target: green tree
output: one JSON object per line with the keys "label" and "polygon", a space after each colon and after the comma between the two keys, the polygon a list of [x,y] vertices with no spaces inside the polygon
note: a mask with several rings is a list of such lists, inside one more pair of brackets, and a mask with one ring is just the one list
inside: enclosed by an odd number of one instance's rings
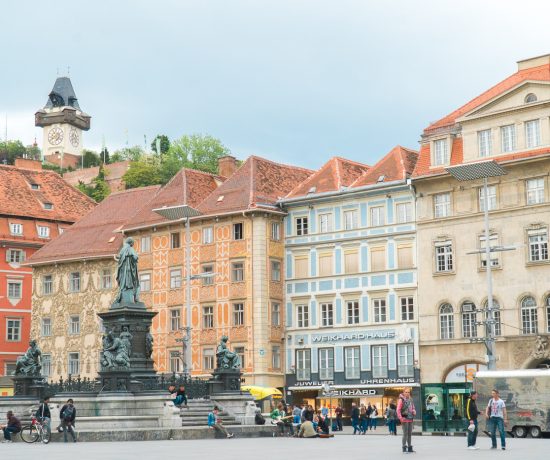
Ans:
{"label": "green tree", "polygon": [[110,193],[110,189],[108,184],[105,178],[105,171],[103,165],[100,165],[98,176],[95,177],[90,185],[86,185],[80,180],[77,186],[79,190],[93,199],[97,202],[100,202],[107,197]]}
{"label": "green tree", "polygon": [[169,149],[171,144],[169,139],[167,135],[161,134],[162,135],[157,135],[151,144],[152,151],[153,151],[158,154],[157,149],[157,139],[160,139],[160,153],[163,154],[167,153]]}
{"label": "green tree", "polygon": [[27,154],[27,158],[33,159],[36,160],[40,160],[41,158],[41,151],[39,147],[35,144],[31,144],[33,145],[28,145],[26,148]]}
{"label": "green tree", "polygon": [[99,154],[91,150],[83,150],[82,154],[83,156],[83,167],[85,168],[89,168],[95,166],[99,166],[101,162]]}
{"label": "green tree", "polygon": [[131,147],[126,147],[122,149],[115,151],[113,155],[112,162],[118,161],[127,160],[134,161],[138,161],[142,159],[145,155],[144,150],[139,146],[135,146]]}
{"label": "green tree", "polygon": [[13,165],[16,158],[25,157],[27,156],[27,150],[20,140],[9,140],[0,142],[0,161],[1,163]]}
{"label": "green tree", "polygon": [[129,168],[124,175],[122,179],[126,189],[159,184],[162,182],[158,165],[154,162],[141,160],[143,161],[137,161],[131,162]]}

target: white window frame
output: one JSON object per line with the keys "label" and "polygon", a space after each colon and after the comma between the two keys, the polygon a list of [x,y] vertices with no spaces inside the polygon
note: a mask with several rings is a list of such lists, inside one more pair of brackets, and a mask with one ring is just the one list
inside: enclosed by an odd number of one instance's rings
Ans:
{"label": "white window frame", "polygon": [[405,202],[396,204],[396,209],[397,223],[408,223],[413,221],[412,212],[412,202]]}
{"label": "white window frame", "polygon": [[454,271],[454,263],[453,246],[452,241],[448,240],[443,241],[438,241],[434,243],[435,249],[435,271],[438,273],[448,273]]}
{"label": "white window frame", "polygon": [[22,236],[23,234],[23,224],[19,223],[11,223],[9,224],[10,228],[10,234],[13,235],[18,236]]}
{"label": "white window frame", "polygon": [[330,213],[321,213],[323,214],[319,214],[319,233],[328,233],[333,231],[333,221],[332,214]]}
{"label": "white window frame", "polygon": [[244,223],[242,222],[238,222],[233,224],[232,231],[232,236],[234,241],[237,241],[244,240]]}
{"label": "white window frame", "polygon": [[51,366],[51,355],[49,354],[42,354],[41,361],[41,375],[44,377],[49,377],[52,375]]}
{"label": "white window frame", "polygon": [[334,380],[334,348],[318,348],[319,356],[319,376],[320,380]]}
{"label": "white window frame", "polygon": [[232,304],[232,325],[235,326],[244,326],[245,324],[245,315],[244,302],[236,302]]}
{"label": "white window frame", "polygon": [[171,309],[170,310],[170,331],[172,332],[176,332],[180,330],[181,328],[181,309],[179,308],[173,308]]}
{"label": "white window frame", "polygon": [[[500,267],[499,252],[492,251],[494,252],[490,252],[491,267],[496,268]],[[496,234],[489,234],[489,248],[497,247],[499,244],[499,236]],[[485,252],[480,252],[480,268],[486,268],[487,266],[486,256]],[[481,235],[479,238],[479,246],[480,250],[485,250],[485,235]]]}
{"label": "white window frame", "polygon": [[414,296],[404,296],[399,298],[400,302],[400,307],[401,321],[414,321]]}
{"label": "white window frame", "polygon": [[280,327],[281,325],[281,306],[280,302],[271,302],[271,326],[276,327]]}
{"label": "white window frame", "polygon": [[[203,276],[202,279],[202,285],[205,286],[209,286],[214,284],[214,275],[210,276]],[[202,266],[202,274],[204,275],[208,273],[214,273],[214,265],[212,264],[206,264]]]}
{"label": "white window frame", "polygon": [[525,180],[526,196],[526,205],[533,205],[537,204],[544,203],[545,199],[545,178],[534,178]]}
{"label": "white window frame", "polygon": [[451,216],[451,196],[450,192],[444,192],[442,193],[434,194],[433,197],[434,214],[434,218],[443,218]]}
{"label": "white window frame", "polygon": [[140,239],[140,252],[143,253],[150,253],[151,251],[151,236],[142,236]]}
{"label": "white window frame", "polygon": [[478,156],[482,158],[487,157],[492,155],[492,129],[486,129],[477,132],[478,142]]}
{"label": "white window frame", "polygon": [[332,302],[324,302],[320,304],[321,320],[321,327],[330,327],[334,326],[334,307]]}
{"label": "white window frame", "polygon": [[477,310],[475,305],[473,302],[467,301],[462,304],[461,311],[462,333],[463,338],[473,338],[477,337]]}
{"label": "white window frame", "polygon": [[50,337],[52,333],[52,325],[51,318],[49,317],[45,317],[41,319],[41,336],[44,337]]}
{"label": "white window frame", "polygon": [[359,224],[359,220],[358,211],[357,209],[353,209],[351,210],[346,210],[343,212],[344,224],[344,230],[352,230],[358,228]]}
{"label": "white window frame", "polygon": [[349,347],[344,347],[344,360],[345,374],[344,376],[346,380],[359,379],[360,377],[360,346],[351,346]]}
{"label": "white window frame", "polygon": [[140,291],[143,292],[149,292],[151,289],[151,273],[140,273],[139,275],[140,287]]}
{"label": "white window frame", "polygon": [[301,236],[308,235],[309,233],[309,221],[307,216],[301,216],[295,218],[295,228],[296,234],[297,236]]}
{"label": "white window frame", "polygon": [[385,298],[378,298],[373,300],[373,315],[374,323],[384,323],[388,321],[388,316],[387,303]]}
{"label": "white window frame", "polygon": [[281,231],[280,233],[281,226],[280,222],[272,222],[271,225],[271,240],[276,241],[280,241],[281,237]]}
{"label": "white window frame", "polygon": [[22,299],[22,295],[23,281],[21,280],[8,279],[7,282],[7,295],[8,299],[10,299],[17,300]]}
{"label": "white window frame", "polygon": [[280,282],[281,280],[281,262],[276,260],[271,260],[271,281],[276,282]]}
{"label": "white window frame", "polygon": [[376,227],[385,225],[385,223],[384,206],[374,206],[370,208],[370,226],[372,227]]}
{"label": "white window frame", "polygon": [[181,268],[171,268],[170,271],[170,289],[177,289],[181,288],[182,284],[182,272]]}
{"label": "white window frame", "polygon": [[103,269],[101,273],[101,289],[106,290],[108,290],[112,288],[112,274],[110,269]]}
{"label": "white window frame", "polygon": [[443,139],[440,139],[433,141],[434,154],[433,155],[433,166],[439,166],[448,165],[450,161],[449,149],[448,144],[448,139],[447,138]]}
{"label": "white window frame", "polygon": [[235,261],[231,263],[232,282],[236,283],[239,282],[244,282],[245,280],[244,269],[244,261]]}
{"label": "white window frame", "polygon": [[296,351],[296,379],[299,381],[309,381],[311,378],[311,349],[300,349]]}
{"label": "white window frame", "polygon": [[80,373],[80,354],[77,352],[69,352],[68,355],[68,363],[67,370],[68,368],[68,373],[71,377],[76,375],[77,377]]}
{"label": "white window frame", "polygon": [[[489,206],[487,210],[492,211],[497,209],[497,189],[496,185],[488,185],[487,188],[487,195]],[[484,187],[480,187],[478,190],[478,203],[480,212],[485,212],[485,206]]]}
{"label": "white window frame", "polygon": [[454,310],[451,304],[445,303],[440,305],[438,315],[439,315],[439,319],[440,339],[445,340],[454,339],[455,335],[454,328]]}
{"label": "white window frame", "polygon": [[346,321],[347,325],[359,324],[360,320],[360,308],[358,300],[347,300],[346,303]]}
{"label": "white window frame", "polygon": [[72,315],[70,316],[69,317],[69,335],[76,335],[80,334],[80,316],[78,315]]}
{"label": "white window frame", "polygon": [[71,272],[69,275],[69,292],[74,293],[82,292],[81,291],[82,285],[82,280],[81,273],[79,272]]}
{"label": "white window frame", "polygon": [[53,292],[53,275],[51,274],[47,274],[42,276],[42,295],[51,295]]}
{"label": "white window frame", "polygon": [[272,368],[275,369],[281,369],[281,347],[276,345],[275,345],[273,346],[272,347]]}
{"label": "white window frame", "polygon": [[397,367],[398,377],[414,377],[414,346],[411,342],[407,344],[397,344]]}
{"label": "white window frame", "polygon": [[203,370],[213,370],[215,367],[215,362],[214,349],[212,348],[207,348],[203,349]]}
{"label": "white window frame", "polygon": [[50,229],[48,226],[38,225],[38,236],[41,238],[46,239],[50,237]]}
{"label": "white window frame", "polygon": [[6,342],[20,342],[21,340],[22,318],[11,318],[7,317],[6,320]]}
{"label": "white window frame", "polygon": [[213,329],[214,327],[214,306],[212,305],[206,305],[202,307],[202,315],[203,319],[202,323],[203,329]]}
{"label": "white window frame", "polygon": [[536,230],[530,230],[527,232],[528,238],[528,252],[529,262],[535,263],[538,262],[546,262],[549,260],[548,247],[548,228]]}
{"label": "white window frame", "polygon": [[170,372],[173,373],[178,374],[182,372],[182,367],[181,355],[179,350],[170,350],[169,354],[170,366]]}
{"label": "white window frame", "polygon": [[516,127],[514,123],[509,125],[501,126],[500,130],[501,132],[501,149],[502,153],[507,153],[512,152],[516,150]]}
{"label": "white window frame", "polygon": [[214,234],[212,225],[207,227],[202,228],[202,240],[203,244],[212,244],[214,241]]}
{"label": "white window frame", "polygon": [[521,332],[526,335],[537,334],[538,332],[538,310],[535,298],[531,296],[526,296],[522,298],[520,310],[521,314],[521,323],[522,327]]}
{"label": "white window frame", "polygon": [[388,378],[388,345],[372,345],[372,374],[373,378]]}
{"label": "white window frame", "polygon": [[25,259],[25,251],[18,249],[7,249],[6,254],[6,261],[10,264],[21,264]]}
{"label": "white window frame", "polygon": [[298,304],[300,305],[296,305],[296,309],[297,321],[296,323],[298,328],[305,328],[309,327],[309,305],[305,304]]}
{"label": "white window frame", "polygon": [[540,122],[540,118],[535,120],[530,120],[525,122],[525,136],[526,148],[533,148],[541,146],[541,137]]}

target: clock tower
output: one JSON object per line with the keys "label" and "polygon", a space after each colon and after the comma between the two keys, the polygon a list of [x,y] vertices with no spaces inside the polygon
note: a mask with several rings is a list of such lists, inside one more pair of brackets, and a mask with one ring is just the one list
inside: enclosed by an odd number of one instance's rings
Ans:
{"label": "clock tower", "polygon": [[35,115],[35,126],[44,127],[42,153],[43,161],[57,165],[63,168],[72,167],[76,169],[81,166],[83,144],[82,139],[82,132],[90,129],[91,117],[81,110],[69,77],[58,77],[43,109],[38,110]]}

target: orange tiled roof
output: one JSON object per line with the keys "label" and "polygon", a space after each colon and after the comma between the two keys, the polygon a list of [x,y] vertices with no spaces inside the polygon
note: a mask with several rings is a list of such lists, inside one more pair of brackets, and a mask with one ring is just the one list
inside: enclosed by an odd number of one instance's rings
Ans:
{"label": "orange tiled roof", "polygon": [[[110,187],[111,191],[116,191],[120,183],[123,176],[129,168],[130,161],[122,161],[104,165],[105,174],[105,178]],[[99,173],[99,166],[91,167],[65,173],[63,177],[70,185],[77,186],[79,182],[81,182],[87,185],[91,184],[92,180],[96,178]]]}
{"label": "orange tiled roof", "polygon": [[309,193],[319,193],[337,191],[344,187],[350,186],[356,179],[369,170],[369,166],[364,164],[338,157],[333,157],[318,170],[304,181],[296,186],[286,197],[289,198],[301,196],[305,196]]}
{"label": "orange tiled roof", "polygon": [[307,169],[273,162],[256,156],[250,156],[237,171],[203,201],[198,208],[203,214],[212,215],[261,208],[272,210],[278,199],[287,195],[295,186],[308,178],[314,172]]}
{"label": "orange tiled roof", "polygon": [[[53,171],[18,168],[13,166],[0,165],[0,215],[15,216],[72,223],[76,221],[95,207],[95,202],[91,199],[65,182],[62,177]],[[45,209],[43,204],[51,203],[54,209]],[[32,189],[32,184],[36,184],[37,189]]]}
{"label": "orange tiled roof", "polygon": [[161,187],[156,186],[137,188],[111,194],[95,207],[95,209],[59,236],[36,252],[28,261],[29,265],[97,257],[110,257],[117,253],[121,246],[123,237],[120,229],[140,208],[144,204],[149,203]]}
{"label": "orange tiled roof", "polygon": [[[411,176],[414,170],[418,157],[418,152],[401,146],[396,146],[386,155],[367,171],[358,178],[351,184],[351,188],[374,184],[381,182],[389,182],[399,180],[403,180]],[[379,180],[383,175],[383,178],[380,182]]]}

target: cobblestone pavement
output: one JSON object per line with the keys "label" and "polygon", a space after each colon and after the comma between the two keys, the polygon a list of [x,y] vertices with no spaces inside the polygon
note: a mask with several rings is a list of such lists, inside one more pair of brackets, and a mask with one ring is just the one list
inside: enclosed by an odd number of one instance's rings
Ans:
{"label": "cobblestone pavement", "polygon": [[413,436],[413,443],[417,454],[405,454],[401,452],[400,437],[378,436],[353,436],[337,434],[334,438],[328,439],[267,438],[176,441],[123,442],[57,443],[46,445],[17,443],[7,444],[0,444],[0,458],[10,458],[16,460],[50,459],[55,460],[131,460],[163,460],[167,459],[190,460],[210,460],[214,459],[233,460],[251,460],[266,459],[291,460],[304,458],[308,460],[327,459],[348,460],[372,458],[383,460],[405,459],[409,457],[429,460],[433,459],[458,460],[471,459],[482,460],[499,458],[524,460],[548,458],[549,439],[509,439],[507,451],[490,450],[490,440],[485,437],[478,440],[479,451],[466,450],[466,439],[462,437]]}

